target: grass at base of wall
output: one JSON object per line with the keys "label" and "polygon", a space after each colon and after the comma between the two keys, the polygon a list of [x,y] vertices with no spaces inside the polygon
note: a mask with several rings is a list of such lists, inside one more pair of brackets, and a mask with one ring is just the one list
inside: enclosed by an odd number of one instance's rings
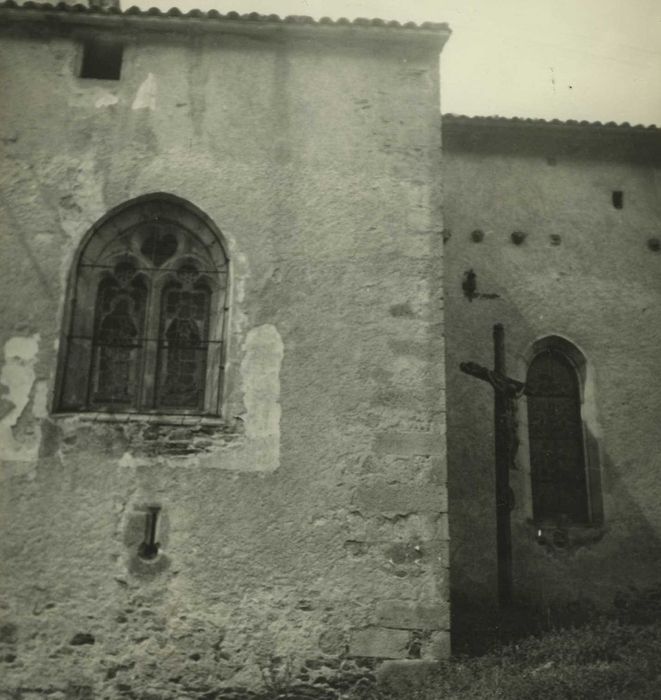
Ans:
{"label": "grass at base of wall", "polygon": [[491,700],[498,698],[509,700],[661,700],[661,623],[642,625],[611,619],[589,623],[583,627],[550,632],[493,650],[480,657],[459,657],[443,663],[415,688],[409,683],[403,688],[395,681],[390,689],[384,688],[364,698],[372,700]]}
{"label": "grass at base of wall", "polygon": [[479,657],[457,657],[441,663],[409,670],[400,676],[391,673],[389,680],[378,685],[360,683],[342,691],[304,686],[272,688],[251,697],[255,700],[594,700],[661,700],[661,621],[644,625],[604,618],[580,627],[549,632],[496,648]]}
{"label": "grass at base of wall", "polygon": [[542,607],[513,605],[501,611],[471,602],[463,607],[455,598],[453,618],[453,659],[436,664],[393,664],[390,673],[381,675],[380,683],[375,686],[375,676],[370,673],[357,680],[344,677],[325,681],[320,688],[317,682],[290,685],[280,674],[266,673],[264,679],[266,688],[260,693],[227,696],[221,692],[203,695],[206,700],[283,700],[661,700],[661,588],[660,584],[641,590],[632,587],[619,593],[608,610],[599,609],[587,599],[546,605]]}

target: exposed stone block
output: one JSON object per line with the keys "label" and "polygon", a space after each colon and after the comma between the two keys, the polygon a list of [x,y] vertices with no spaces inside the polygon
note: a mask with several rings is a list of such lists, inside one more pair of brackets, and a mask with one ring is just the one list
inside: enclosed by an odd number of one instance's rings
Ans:
{"label": "exposed stone block", "polygon": [[445,539],[441,539],[436,544],[436,552],[439,559],[442,562],[446,565],[449,565],[450,557],[449,540]]}
{"label": "exposed stone block", "polygon": [[447,460],[445,454],[442,456],[436,456],[432,458],[432,471],[435,480],[442,482],[447,482]]}
{"label": "exposed stone block", "polygon": [[324,653],[329,654],[342,654],[346,649],[346,637],[345,633],[339,630],[332,629],[328,629],[321,634],[318,642],[320,650]]}
{"label": "exposed stone block", "polygon": [[436,484],[422,484],[392,485],[381,482],[360,486],[356,491],[354,500],[357,506],[373,512],[404,514],[415,512],[447,512],[447,493],[444,487]]}
{"label": "exposed stone block", "polygon": [[375,438],[374,449],[377,454],[385,454],[406,456],[415,455],[422,455],[445,456],[445,432],[421,432],[390,432],[377,434]]}
{"label": "exposed stone block", "polygon": [[436,536],[440,539],[445,540],[449,540],[449,528],[448,517],[447,513],[441,513],[436,520]]}
{"label": "exposed stone block", "polygon": [[448,629],[433,632],[429,638],[424,641],[421,651],[421,656],[425,659],[444,659],[449,657],[451,653],[451,642],[450,633]]}
{"label": "exposed stone block", "polygon": [[385,553],[389,560],[395,565],[399,566],[404,565],[419,564],[424,558],[426,553],[424,548],[419,543],[396,543],[387,548]]}
{"label": "exposed stone block", "polygon": [[350,656],[365,657],[373,657],[391,659],[399,659],[408,657],[408,647],[410,640],[410,635],[408,631],[402,630],[387,629],[379,627],[369,627],[364,629],[354,630],[351,635],[349,650]]}
{"label": "exposed stone block", "polygon": [[445,604],[433,603],[422,603],[413,601],[385,600],[377,604],[375,621],[378,625],[391,628],[404,629],[444,630],[449,628],[449,606]]}

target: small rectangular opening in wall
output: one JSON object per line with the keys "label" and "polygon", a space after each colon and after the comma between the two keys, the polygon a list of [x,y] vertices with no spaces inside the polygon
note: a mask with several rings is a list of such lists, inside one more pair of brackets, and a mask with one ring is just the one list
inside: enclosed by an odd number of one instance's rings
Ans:
{"label": "small rectangular opening in wall", "polygon": [[141,558],[146,559],[154,559],[158,554],[160,545],[157,541],[157,526],[160,513],[160,507],[154,506],[149,508],[145,516],[145,532],[143,541],[140,546],[138,553]]}
{"label": "small rectangular opening in wall", "polygon": [[85,41],[83,45],[83,53],[80,77],[88,79],[120,80],[123,52],[123,45],[116,41],[94,38]]}
{"label": "small rectangular opening in wall", "polygon": [[619,209],[623,209],[623,191],[612,191],[612,201],[614,208]]}

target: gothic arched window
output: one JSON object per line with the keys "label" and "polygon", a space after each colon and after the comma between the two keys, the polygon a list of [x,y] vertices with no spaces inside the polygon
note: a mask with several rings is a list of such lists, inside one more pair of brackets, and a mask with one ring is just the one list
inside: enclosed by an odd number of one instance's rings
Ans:
{"label": "gothic arched window", "polygon": [[72,275],[65,334],[61,348],[58,410],[65,411],[200,413],[215,415],[219,413],[228,266],[228,260],[218,231],[207,217],[184,201],[168,195],[146,195],[115,209],[94,226],[82,243]]}
{"label": "gothic arched window", "polygon": [[528,396],[527,400],[529,444],[534,518],[536,522],[575,523],[589,523],[591,518],[584,428],[581,413],[581,380],[579,369],[565,352],[551,344],[545,347],[532,358],[527,375]]}

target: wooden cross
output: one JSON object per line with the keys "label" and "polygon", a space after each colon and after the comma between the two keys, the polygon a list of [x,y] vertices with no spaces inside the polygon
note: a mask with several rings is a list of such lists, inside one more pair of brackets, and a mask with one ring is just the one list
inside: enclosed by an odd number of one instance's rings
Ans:
{"label": "wooden cross", "polygon": [[498,579],[498,599],[501,607],[507,606],[512,600],[512,565],[510,512],[513,506],[513,497],[509,482],[509,471],[513,464],[518,444],[515,415],[516,407],[515,400],[527,392],[526,385],[507,376],[506,367],[504,329],[501,323],[493,326],[494,352],[494,370],[490,370],[475,363],[469,362],[461,363],[460,368],[463,372],[489,383],[494,390],[495,458],[495,479]]}

